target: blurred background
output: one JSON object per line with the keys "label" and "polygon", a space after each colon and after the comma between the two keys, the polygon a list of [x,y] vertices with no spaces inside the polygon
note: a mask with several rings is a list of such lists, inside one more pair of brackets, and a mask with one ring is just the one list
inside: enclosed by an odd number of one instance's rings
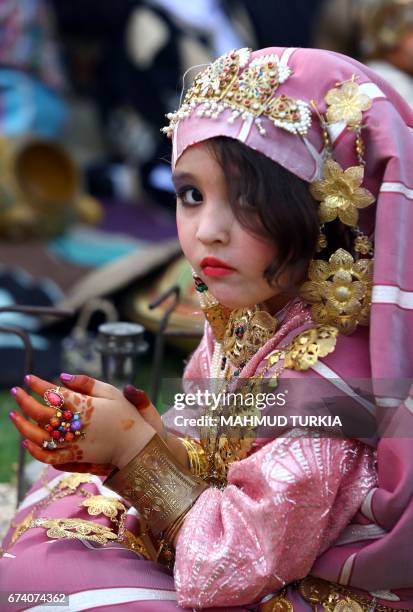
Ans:
{"label": "blurred background", "polygon": [[[53,381],[61,371],[90,373],[120,384],[130,380],[147,390],[163,410],[159,382],[166,376],[180,377],[187,357],[202,336],[203,318],[195,298],[189,266],[181,258],[176,233],[170,170],[170,142],[160,132],[166,113],[178,108],[186,70],[186,86],[196,72],[188,69],[208,63],[213,58],[236,47],[315,46],[342,52],[368,64],[393,85],[409,104],[413,104],[413,1],[401,0],[158,0],[0,0],[0,504],[4,509],[13,507],[18,470],[24,467],[18,437],[6,416],[14,406],[9,394],[10,387],[21,384],[26,370]],[[162,302],[151,310],[148,305],[157,299]],[[26,468],[26,480],[30,481],[32,468]]]}

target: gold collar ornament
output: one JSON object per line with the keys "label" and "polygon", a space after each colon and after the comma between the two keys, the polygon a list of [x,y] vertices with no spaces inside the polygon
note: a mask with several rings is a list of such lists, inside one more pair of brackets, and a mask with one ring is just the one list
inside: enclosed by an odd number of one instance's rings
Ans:
{"label": "gold collar ornament", "polygon": [[246,364],[254,355],[275,333],[277,326],[277,320],[266,311],[257,306],[249,308],[237,309],[232,311],[228,322],[222,342],[222,351],[224,356],[238,369],[242,369]]}
{"label": "gold collar ornament", "polygon": [[301,100],[294,100],[284,94],[275,95],[280,85],[286,81],[292,72],[290,68],[282,63],[276,54],[261,56],[250,61],[251,49],[234,50],[218,58],[196,77],[192,86],[186,94],[182,105],[178,111],[167,114],[170,124],[161,130],[171,138],[177,124],[195,112],[200,117],[216,119],[227,109],[233,112],[226,121],[233,124],[239,117],[243,122],[250,121],[255,125],[260,135],[265,136],[266,131],[261,122],[261,116],[268,119],[275,125],[293,134],[306,135],[311,124],[311,113],[309,105]]}
{"label": "gold collar ornament", "polygon": [[277,326],[277,320],[266,311],[258,306],[233,310],[219,303],[209,290],[207,286],[197,274],[193,272],[195,287],[198,294],[201,307],[212,329],[215,339],[222,344],[223,359],[228,360],[237,370],[237,374],[249,360],[275,333]]}
{"label": "gold collar ornament", "polygon": [[322,358],[333,352],[336,346],[338,332],[338,328],[328,325],[318,325],[303,332],[294,338],[284,351],[285,356],[283,368],[287,369],[291,369],[299,371],[304,371],[315,365],[320,357]]}

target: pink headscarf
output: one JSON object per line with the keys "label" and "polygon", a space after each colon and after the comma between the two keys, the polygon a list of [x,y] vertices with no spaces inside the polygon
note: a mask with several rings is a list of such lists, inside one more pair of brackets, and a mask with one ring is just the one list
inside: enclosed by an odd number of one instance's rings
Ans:
{"label": "pink headscarf", "polygon": [[[378,589],[395,589],[403,600],[413,597],[413,386],[407,398],[406,393],[413,378],[413,257],[408,257],[413,233],[413,115],[410,108],[393,89],[368,68],[352,59],[336,53],[313,49],[267,48],[252,53],[244,71],[253,59],[276,54],[281,66],[291,68],[291,74],[279,87],[276,93],[309,103],[314,100],[320,113],[326,113],[327,107],[324,96],[339,83],[349,80],[355,75],[361,92],[367,94],[373,102],[370,109],[363,112],[363,139],[366,145],[364,186],[376,196],[376,204],[360,212],[360,227],[365,233],[374,234],[375,256],[370,331],[370,364],[377,405],[391,410],[392,421],[378,442],[378,488],[372,491],[362,508],[363,520],[368,520],[384,532],[380,538],[341,544],[328,550],[317,560],[312,573],[321,577],[371,591]],[[189,146],[215,136],[227,136],[238,140],[260,152],[298,176],[310,182],[321,176],[324,161],[322,129],[314,112],[311,126],[305,136],[290,133],[262,117],[263,135],[254,123],[239,117],[230,123],[231,110],[226,109],[216,118],[198,116],[201,107],[192,108],[190,115],[179,119],[173,133],[173,164]],[[343,168],[358,165],[354,144],[355,136],[341,121],[329,126],[329,133],[333,146],[333,157]]]}

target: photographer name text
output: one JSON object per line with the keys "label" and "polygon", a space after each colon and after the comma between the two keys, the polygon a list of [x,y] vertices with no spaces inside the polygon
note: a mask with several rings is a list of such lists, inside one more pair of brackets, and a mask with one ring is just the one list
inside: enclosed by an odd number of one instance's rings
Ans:
{"label": "photographer name text", "polygon": [[324,415],[321,416],[317,415],[264,415],[260,414],[256,415],[202,415],[198,417],[189,417],[179,414],[174,417],[174,423],[176,427],[225,427],[260,427],[265,426],[274,427],[285,426],[289,425],[293,427],[331,427],[342,426],[342,422],[338,416]]}

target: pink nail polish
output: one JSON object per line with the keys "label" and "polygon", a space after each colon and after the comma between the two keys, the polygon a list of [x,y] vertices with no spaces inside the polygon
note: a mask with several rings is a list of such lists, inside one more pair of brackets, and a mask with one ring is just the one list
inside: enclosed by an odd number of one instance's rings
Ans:
{"label": "pink nail polish", "polygon": [[68,382],[73,380],[74,378],[74,376],[70,374],[66,373],[61,373],[60,376],[61,380],[65,382]]}
{"label": "pink nail polish", "polygon": [[14,421],[16,417],[16,413],[17,412],[11,411],[9,413],[9,418]]}
{"label": "pink nail polish", "polygon": [[17,387],[13,387],[10,392],[12,392],[10,393],[14,396],[16,396],[18,389]]}
{"label": "pink nail polish", "polygon": [[23,447],[27,448],[28,446],[28,442],[27,440],[23,440],[22,443],[21,443]]}
{"label": "pink nail polish", "polygon": [[31,380],[31,374],[30,376],[29,374],[24,377],[26,383],[29,384],[30,384]]}

